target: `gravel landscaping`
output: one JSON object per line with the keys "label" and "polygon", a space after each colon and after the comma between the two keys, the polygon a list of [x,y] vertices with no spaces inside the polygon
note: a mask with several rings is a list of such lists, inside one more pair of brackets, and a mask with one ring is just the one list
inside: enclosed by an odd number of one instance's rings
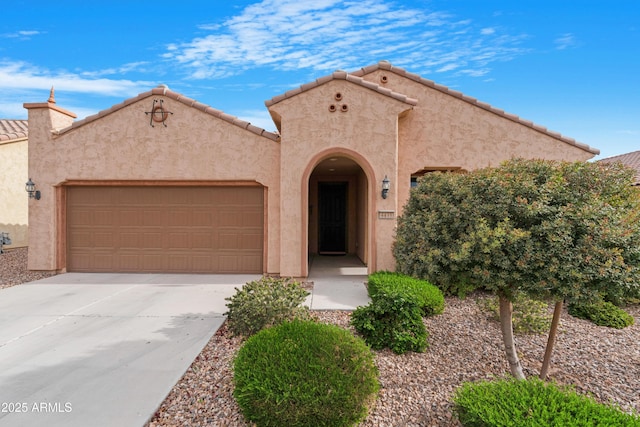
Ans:
{"label": "gravel landscaping", "polygon": [[[508,368],[503,349],[499,325],[480,310],[477,300],[486,296],[478,293],[465,299],[447,298],[445,312],[441,315],[424,320],[430,335],[426,353],[397,355],[387,350],[376,352],[376,362],[380,372],[381,389],[376,403],[362,426],[459,426],[451,411],[450,395],[462,382],[488,379],[508,374]],[[578,392],[592,395],[600,402],[612,402],[626,411],[640,411],[640,306],[626,308],[636,318],[636,324],[622,330],[599,327],[587,321],[574,318],[564,312],[549,376],[560,384],[573,384]],[[223,324],[167,397],[148,426],[251,426],[242,417],[232,395],[233,389],[231,364],[235,353],[241,344],[240,338],[230,337]],[[0,289],[53,275],[49,273],[26,271],[27,249],[8,250],[0,256]],[[526,374],[533,376],[539,372],[546,342],[546,335],[517,335],[517,345]],[[322,311],[315,314],[321,321],[349,328],[350,313],[343,311]]]}
{"label": "gravel landscaping", "polygon": [[33,281],[52,276],[54,273],[47,272],[31,271],[27,270],[27,264],[28,248],[5,249],[4,253],[0,254],[0,289],[6,288],[23,283]]}
{"label": "gravel landscaping", "polygon": [[[463,382],[494,378],[508,374],[508,366],[504,355],[499,325],[480,310],[476,301],[485,295],[476,294],[465,299],[447,298],[444,314],[424,320],[430,335],[430,348],[423,354],[412,353],[397,355],[387,350],[376,352],[376,362],[380,371],[381,389],[375,406],[362,426],[460,426],[452,413],[450,395]],[[613,402],[627,411],[640,412],[640,326],[636,324],[623,330],[598,327],[589,322],[571,317],[565,310],[549,376],[560,384],[573,384],[577,391],[591,395],[601,402]],[[240,339],[230,337],[224,326],[214,336],[161,406],[149,427],[172,426],[250,426],[240,414],[232,395],[233,389],[231,364],[235,353],[241,344]],[[518,335],[517,343],[526,374],[533,376],[539,372],[546,342],[546,335]],[[350,313],[342,311],[316,312],[319,320],[349,328]],[[627,309],[636,319],[640,319],[640,308],[636,306]]]}

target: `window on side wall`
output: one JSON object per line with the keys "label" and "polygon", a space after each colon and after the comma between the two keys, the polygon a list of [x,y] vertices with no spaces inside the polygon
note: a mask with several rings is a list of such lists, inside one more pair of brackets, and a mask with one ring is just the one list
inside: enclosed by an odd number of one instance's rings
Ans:
{"label": "window on side wall", "polygon": [[440,172],[467,173],[467,171],[458,166],[434,166],[430,167],[426,167],[422,169],[411,174],[411,178],[410,184],[412,188],[417,186],[419,178],[429,173]]}

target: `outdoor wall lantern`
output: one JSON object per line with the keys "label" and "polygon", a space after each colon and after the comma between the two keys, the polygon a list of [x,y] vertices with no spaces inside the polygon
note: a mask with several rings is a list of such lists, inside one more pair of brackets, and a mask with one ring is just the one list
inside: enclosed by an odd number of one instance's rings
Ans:
{"label": "outdoor wall lantern", "polygon": [[39,190],[35,190],[36,185],[35,184],[31,179],[30,177],[29,179],[25,185],[25,190],[27,191],[29,198],[35,198],[36,200],[40,200],[41,196],[41,194]]}
{"label": "outdoor wall lantern", "polygon": [[387,176],[385,174],[385,178],[382,181],[382,191],[381,195],[383,199],[386,199],[389,191],[390,189],[390,182]]}

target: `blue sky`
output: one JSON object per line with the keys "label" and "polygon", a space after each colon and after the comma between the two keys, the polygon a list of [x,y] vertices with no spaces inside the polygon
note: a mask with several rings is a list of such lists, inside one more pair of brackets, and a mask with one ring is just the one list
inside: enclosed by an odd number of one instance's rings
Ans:
{"label": "blue sky", "polygon": [[265,100],[339,69],[350,71],[384,60],[601,150],[600,158],[640,150],[640,5],[637,0],[581,1],[416,0],[412,1],[376,0],[338,1],[334,0],[194,1],[137,0],[79,1],[14,0],[2,8],[5,16],[0,23],[0,118],[26,119],[23,102],[44,102],[55,85],[57,104],[82,118],[164,83],[175,91],[272,131],[274,127],[263,104]]}

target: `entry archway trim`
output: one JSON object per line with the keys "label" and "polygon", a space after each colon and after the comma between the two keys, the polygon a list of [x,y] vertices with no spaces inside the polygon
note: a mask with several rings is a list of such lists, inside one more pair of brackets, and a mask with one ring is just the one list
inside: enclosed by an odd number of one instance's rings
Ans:
{"label": "entry archway trim", "polygon": [[376,212],[376,198],[371,196],[375,194],[375,178],[374,170],[370,163],[360,154],[352,150],[340,147],[333,147],[316,153],[310,160],[303,173],[301,181],[301,218],[305,218],[301,222],[301,244],[302,276],[307,277],[309,272],[309,268],[307,260],[308,256],[309,241],[308,234],[309,220],[309,182],[312,174],[317,165],[322,161],[328,158],[335,157],[345,157],[355,162],[363,171],[367,180],[367,232],[368,236],[367,240],[368,268],[369,272],[375,271],[376,261],[375,240],[376,242],[373,213]]}

